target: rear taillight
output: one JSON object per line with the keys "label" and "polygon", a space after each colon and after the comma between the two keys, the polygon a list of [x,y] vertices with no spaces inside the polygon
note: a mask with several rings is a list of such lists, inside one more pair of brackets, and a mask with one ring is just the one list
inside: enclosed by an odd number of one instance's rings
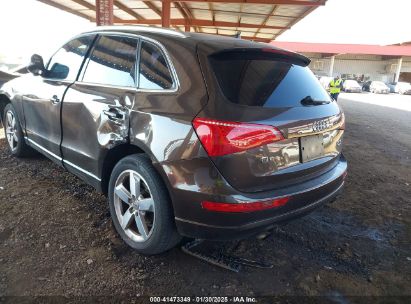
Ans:
{"label": "rear taillight", "polygon": [[256,202],[232,203],[225,203],[205,201],[201,203],[203,208],[209,211],[220,212],[230,212],[239,213],[252,212],[281,207],[288,203],[290,197],[284,197],[278,199]]}
{"label": "rear taillight", "polygon": [[284,137],[278,129],[273,126],[254,124],[220,121],[201,118],[195,118],[193,121],[193,125],[198,136],[202,144],[209,156],[220,156],[243,151],[284,139]]}

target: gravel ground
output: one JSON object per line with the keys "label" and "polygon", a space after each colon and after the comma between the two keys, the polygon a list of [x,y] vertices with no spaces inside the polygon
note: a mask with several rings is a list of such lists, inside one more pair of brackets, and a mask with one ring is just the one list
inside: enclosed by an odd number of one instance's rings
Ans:
{"label": "gravel ground", "polygon": [[217,268],[186,255],[178,248],[159,256],[145,257],[126,247],[116,234],[110,220],[106,198],[42,156],[20,159],[9,157],[4,136],[0,134],[0,296],[12,295],[119,296],[133,297],[137,295],[247,295],[252,296],[275,295],[320,295],[336,300],[353,295],[411,295],[411,125],[411,114],[407,111],[352,101],[352,95],[343,94],[339,100],[346,112],[347,122],[344,151],[349,163],[349,173],[344,194],[336,203],[319,209],[307,216],[275,229],[265,240],[251,239],[238,242],[204,244],[210,248],[221,247],[228,252],[237,256],[262,259],[274,265],[273,269],[258,269],[246,268],[239,274]]}

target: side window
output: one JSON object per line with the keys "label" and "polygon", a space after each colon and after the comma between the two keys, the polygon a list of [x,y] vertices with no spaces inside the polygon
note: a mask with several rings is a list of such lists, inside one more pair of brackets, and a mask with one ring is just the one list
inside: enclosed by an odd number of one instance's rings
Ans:
{"label": "side window", "polygon": [[167,89],[173,89],[173,79],[165,58],[163,54],[159,48],[153,44],[148,42],[142,41],[140,52],[139,79],[139,88],[144,89],[152,89],[156,90]]}
{"label": "side window", "polygon": [[68,43],[58,50],[50,60],[48,66],[48,70],[44,76],[48,78],[63,80],[75,81],[81,65],[89,47],[93,40],[94,36],[85,36],[73,40]]}
{"label": "side window", "polygon": [[95,46],[90,57],[83,79],[84,82],[112,85],[118,86],[135,87],[136,85],[135,77],[136,59],[138,40],[129,37],[109,36],[100,37]]}

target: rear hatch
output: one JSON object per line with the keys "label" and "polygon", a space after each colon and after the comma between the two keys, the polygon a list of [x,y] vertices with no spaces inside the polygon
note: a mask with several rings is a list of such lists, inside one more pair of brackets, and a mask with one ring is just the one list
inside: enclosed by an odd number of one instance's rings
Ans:
{"label": "rear hatch", "polygon": [[209,102],[193,121],[193,125],[205,149],[223,176],[233,187],[245,192],[255,192],[269,190],[303,182],[322,174],[331,169],[338,161],[341,148],[344,124],[344,116],[338,105],[330,97],[307,66],[310,61],[301,55],[256,44],[243,45],[221,49],[224,45],[217,46],[199,45],[198,53],[209,95]]}

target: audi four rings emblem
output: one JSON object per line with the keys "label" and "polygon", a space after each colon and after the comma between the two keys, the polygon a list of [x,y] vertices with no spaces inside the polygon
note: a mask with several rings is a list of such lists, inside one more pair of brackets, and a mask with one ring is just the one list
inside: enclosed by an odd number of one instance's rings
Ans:
{"label": "audi four rings emblem", "polygon": [[329,120],[327,119],[323,120],[317,121],[312,124],[312,128],[314,132],[317,132],[325,130],[331,127],[331,124]]}

